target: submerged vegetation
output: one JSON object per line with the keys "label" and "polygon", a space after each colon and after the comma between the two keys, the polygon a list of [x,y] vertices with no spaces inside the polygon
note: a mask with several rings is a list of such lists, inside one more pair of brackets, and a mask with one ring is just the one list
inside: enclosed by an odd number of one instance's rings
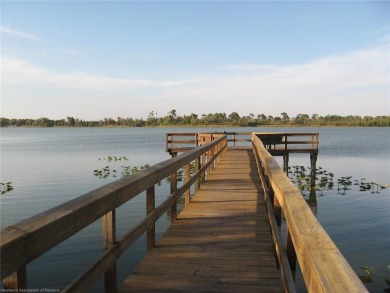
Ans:
{"label": "submerged vegetation", "polygon": [[364,116],[350,115],[346,116],[332,115],[321,116],[317,114],[299,114],[294,117],[290,117],[286,112],[282,112],[279,116],[274,116],[262,114],[255,114],[251,113],[245,116],[240,116],[236,111],[229,114],[223,113],[211,113],[198,115],[194,113],[187,115],[180,116],[174,108],[165,115],[157,116],[157,112],[151,111],[146,119],[140,118],[129,118],[117,117],[116,119],[110,118],[89,121],[67,116],[66,119],[54,120],[44,117],[37,119],[21,119],[0,117],[0,127],[111,127],[136,127],[177,126],[238,126],[242,127],[273,126],[346,126],[381,127],[390,126],[390,116]]}

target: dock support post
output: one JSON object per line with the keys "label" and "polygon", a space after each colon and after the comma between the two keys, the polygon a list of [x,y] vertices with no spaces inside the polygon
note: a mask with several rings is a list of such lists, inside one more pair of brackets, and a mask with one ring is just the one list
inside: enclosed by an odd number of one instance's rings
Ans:
{"label": "dock support post", "polygon": [[[115,244],[116,240],[116,211],[115,209],[103,216],[103,246],[104,252],[108,250]],[[104,284],[106,293],[112,293],[117,292],[117,267],[116,262],[111,266],[107,269],[104,274]]]}
{"label": "dock support post", "polygon": [[311,175],[313,180],[313,176],[315,178],[316,169],[316,165],[318,154],[319,153],[312,153],[310,154],[311,168]]}
{"label": "dock support post", "polygon": [[[146,207],[147,213],[148,215],[154,211],[155,209],[155,187],[154,185],[152,186],[146,190]],[[155,222],[151,227],[147,229],[147,249],[150,250],[155,247]]]}

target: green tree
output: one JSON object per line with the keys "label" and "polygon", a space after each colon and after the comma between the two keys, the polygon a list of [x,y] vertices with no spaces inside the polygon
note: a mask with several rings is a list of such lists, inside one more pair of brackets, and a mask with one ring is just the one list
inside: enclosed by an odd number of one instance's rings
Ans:
{"label": "green tree", "polygon": [[307,123],[309,119],[309,115],[307,114],[297,114],[296,118],[295,119],[295,123],[298,124],[307,124]]}
{"label": "green tree", "polygon": [[1,117],[0,120],[0,127],[6,127],[10,126],[9,122],[11,121],[7,118],[5,118]]}
{"label": "green tree", "polygon": [[75,119],[73,117],[69,117],[68,115],[66,122],[66,125],[69,126],[75,126]]}
{"label": "green tree", "polygon": [[281,114],[282,118],[282,121],[285,123],[289,122],[290,118],[286,112],[282,112]]}
{"label": "green tree", "polygon": [[239,114],[236,112],[232,112],[232,113],[228,115],[228,120],[233,123],[236,124],[239,122],[240,118]]}

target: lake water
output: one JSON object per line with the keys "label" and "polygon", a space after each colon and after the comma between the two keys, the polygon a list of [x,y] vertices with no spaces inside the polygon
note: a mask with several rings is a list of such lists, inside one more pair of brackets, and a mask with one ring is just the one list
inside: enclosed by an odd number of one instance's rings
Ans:
{"label": "lake water", "polygon": [[[359,276],[367,274],[359,266],[372,267],[373,282],[365,285],[372,292],[380,292],[389,287],[385,281],[390,275],[390,188],[383,189],[378,192],[360,191],[358,186],[351,186],[346,192],[337,190],[337,178],[352,176],[352,181],[366,178],[366,182],[376,182],[382,185],[390,184],[390,128],[384,128],[193,128],[1,128],[1,182],[12,182],[13,190],[0,196],[1,219],[1,227],[5,227],[53,207],[117,179],[126,166],[132,167],[147,164],[151,165],[170,158],[165,151],[165,133],[170,132],[256,131],[315,132],[320,133],[320,150],[317,166],[334,173],[335,185],[332,190],[325,190],[315,196],[316,213],[319,220]],[[101,222],[98,221],[33,262],[28,265],[27,270],[29,288],[62,288],[100,256],[102,248]],[[118,238],[127,231],[127,223],[135,223],[145,215],[145,199],[142,195],[118,209]],[[118,264],[118,277],[120,283],[127,276],[145,253],[145,239],[141,238],[121,258]],[[310,166],[309,155],[290,155],[290,166],[299,165]],[[168,194],[168,184],[163,182],[157,189],[157,202],[164,200]],[[112,172],[105,179],[94,176],[94,170],[107,167],[118,172]],[[169,224],[168,216],[163,216],[157,224],[158,238]],[[91,292],[102,292],[102,282],[100,281],[91,288]],[[298,291],[304,291],[299,274],[297,280]],[[108,160],[109,156],[121,157],[121,160]],[[129,159],[124,161],[123,155]]]}

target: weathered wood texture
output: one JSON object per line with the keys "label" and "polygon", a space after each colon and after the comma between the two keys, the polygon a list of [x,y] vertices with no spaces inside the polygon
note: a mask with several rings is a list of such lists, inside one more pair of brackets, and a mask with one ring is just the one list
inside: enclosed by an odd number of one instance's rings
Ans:
{"label": "weathered wood texture", "polygon": [[252,150],[238,149],[230,149],[208,177],[207,181],[196,194],[160,240],[154,249],[150,251],[136,269],[124,282],[118,292],[280,292],[279,274],[277,269],[272,238],[262,191],[257,172]]}

